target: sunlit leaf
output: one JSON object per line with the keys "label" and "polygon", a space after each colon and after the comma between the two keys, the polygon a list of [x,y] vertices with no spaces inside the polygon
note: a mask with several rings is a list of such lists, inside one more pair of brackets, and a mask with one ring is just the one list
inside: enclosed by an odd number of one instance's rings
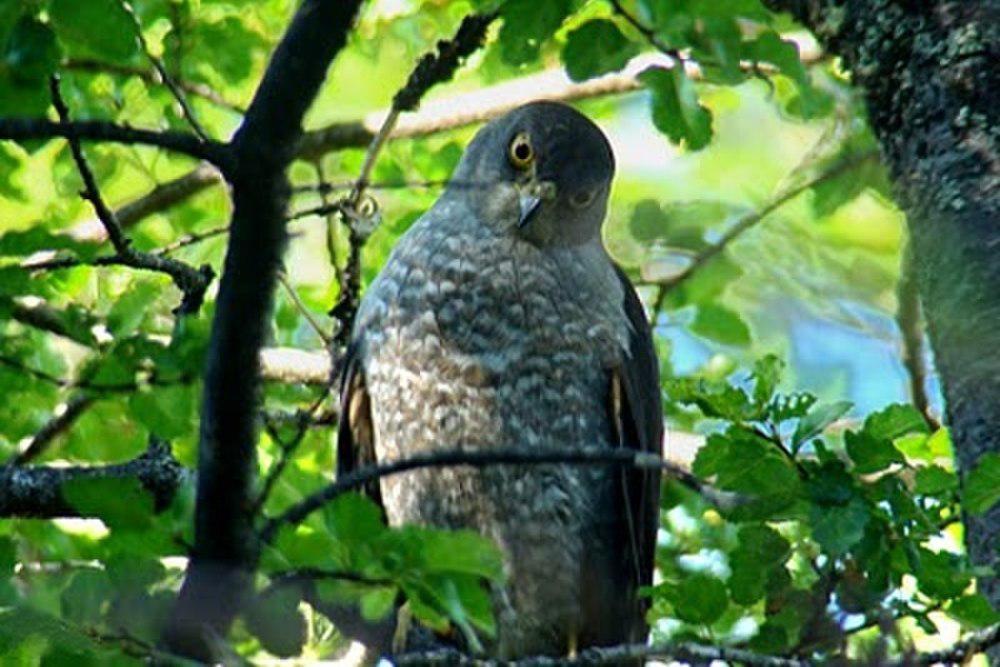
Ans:
{"label": "sunlit leaf", "polygon": [[694,85],[679,65],[669,69],[657,66],[648,68],[639,75],[639,80],[651,91],[652,118],[653,124],[673,142],[679,144],[683,143],[688,149],[695,150],[703,148],[709,143],[712,135],[712,118],[710,112],[700,104]]}
{"label": "sunlit leaf", "polygon": [[570,32],[562,52],[562,60],[571,79],[579,81],[621,69],[638,51],[638,45],[625,37],[613,22],[603,19],[592,19]]}

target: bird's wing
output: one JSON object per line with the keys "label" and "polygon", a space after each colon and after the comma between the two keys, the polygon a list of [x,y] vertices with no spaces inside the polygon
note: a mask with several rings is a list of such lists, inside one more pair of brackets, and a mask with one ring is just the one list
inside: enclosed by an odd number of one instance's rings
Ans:
{"label": "bird's wing", "polygon": [[[371,410],[371,403],[356,341],[347,348],[341,381],[340,394],[341,415],[338,427],[337,448],[337,473],[339,477],[360,467],[376,463],[374,432]],[[364,486],[365,493],[381,507],[383,507],[378,479]]]}
{"label": "bird's wing", "polygon": [[[607,403],[618,446],[659,455],[661,451],[663,424],[659,379],[659,370],[650,327],[640,300],[626,275],[616,266],[616,271],[624,292],[623,309],[629,324],[629,350],[623,356],[621,365],[611,371]],[[615,578],[623,589],[616,594],[630,607],[619,610],[623,617],[616,622],[626,624],[626,631],[632,641],[644,641],[647,629],[644,617],[648,605],[637,597],[637,588],[652,585],[656,537],[659,521],[660,471],[623,468],[615,483],[619,486],[617,512],[616,558],[620,569]],[[605,623],[612,620],[604,616]]]}

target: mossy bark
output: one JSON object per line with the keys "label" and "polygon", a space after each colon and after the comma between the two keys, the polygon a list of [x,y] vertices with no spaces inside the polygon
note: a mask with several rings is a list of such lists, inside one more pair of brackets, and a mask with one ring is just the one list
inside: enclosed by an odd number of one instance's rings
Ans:
{"label": "mossy bark", "polygon": [[[959,470],[967,475],[984,452],[1000,452],[1000,121],[1000,0],[764,0],[772,9],[789,12],[815,33],[826,49],[840,57],[865,96],[869,118],[893,180],[897,201],[907,216],[917,279],[946,402],[946,423],[950,427]],[[967,547],[975,563],[995,568],[1000,564],[1000,505],[982,517],[965,517]],[[1000,608],[1000,577],[982,578],[979,588]]]}

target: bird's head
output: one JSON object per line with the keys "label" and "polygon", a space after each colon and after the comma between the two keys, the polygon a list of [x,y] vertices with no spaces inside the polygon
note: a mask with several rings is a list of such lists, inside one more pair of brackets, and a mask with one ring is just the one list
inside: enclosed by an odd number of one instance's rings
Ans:
{"label": "bird's head", "polygon": [[538,245],[576,245],[598,238],[605,214],[614,168],[614,158],[608,141],[597,125],[572,107],[554,102],[534,102],[520,107],[486,125],[470,143],[453,177],[452,191],[456,196],[465,197],[483,222],[502,232],[517,234]]}

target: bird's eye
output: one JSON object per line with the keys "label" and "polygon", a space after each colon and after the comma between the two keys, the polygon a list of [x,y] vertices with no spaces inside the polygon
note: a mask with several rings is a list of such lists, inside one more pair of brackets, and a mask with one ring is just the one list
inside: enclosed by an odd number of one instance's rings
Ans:
{"label": "bird's eye", "polygon": [[515,136],[509,147],[509,152],[508,156],[511,164],[517,169],[524,170],[528,168],[534,160],[535,154],[527,134],[522,132]]}
{"label": "bird's eye", "polygon": [[584,208],[592,203],[596,195],[596,190],[583,190],[575,193],[570,197],[570,201],[571,205],[577,208]]}

